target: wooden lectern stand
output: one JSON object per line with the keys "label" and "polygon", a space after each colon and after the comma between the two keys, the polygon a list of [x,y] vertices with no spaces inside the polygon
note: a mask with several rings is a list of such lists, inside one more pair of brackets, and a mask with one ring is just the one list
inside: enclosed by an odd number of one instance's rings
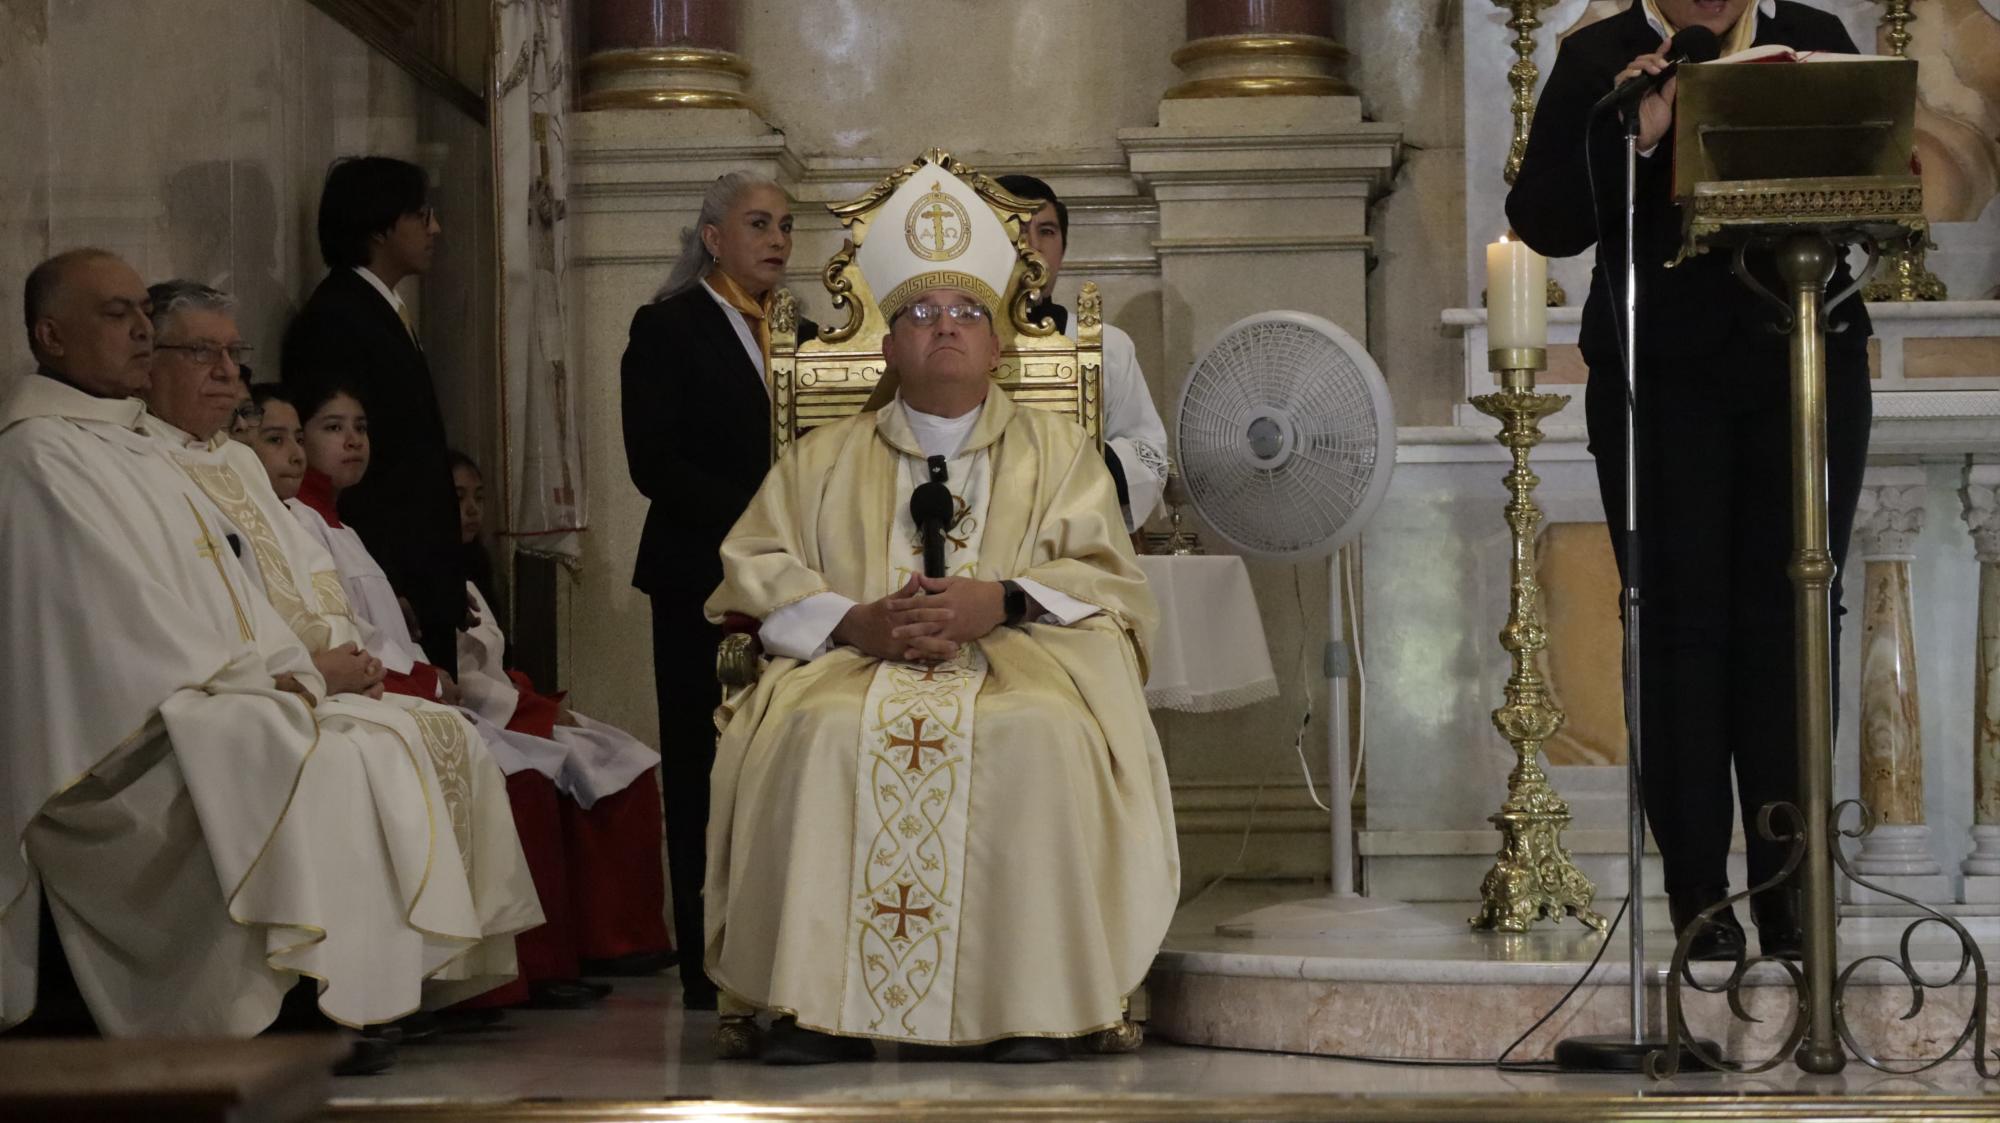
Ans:
{"label": "wooden lectern stand", "polygon": [[[1867,61],[1716,63],[1681,67],[1677,97],[1675,189],[1685,217],[1682,257],[1713,251],[1733,253],[1737,273],[1755,294],[1782,306],[1790,337],[1793,555],[1790,566],[1796,613],[1799,807],[1767,806],[1755,828],[1794,844],[1780,880],[1802,865],[1804,960],[1798,1023],[1778,1055],[1755,1067],[1703,1057],[1717,1068],[1755,1071],[1774,1066],[1789,1052],[1808,1073],[1836,1073],[1847,1061],[1836,1009],[1835,874],[1838,841],[1832,790],[1834,690],[1831,673],[1830,587],[1835,576],[1827,523],[1824,351],[1827,307],[1856,295],[1883,251],[1923,242],[1922,189],[1912,163],[1917,63],[1888,59]],[[1672,960],[1667,999],[1669,1041],[1686,1039],[1680,996],[1691,938],[1713,914],[1765,886],[1760,884],[1705,911],[1681,937]],[[1827,300],[1825,290],[1841,253],[1857,244],[1870,252],[1869,267],[1852,287]],[[1746,267],[1746,254],[1771,251],[1788,294],[1769,293]],[[1680,1051],[1670,1045],[1650,1066],[1656,1076],[1670,1075]]]}

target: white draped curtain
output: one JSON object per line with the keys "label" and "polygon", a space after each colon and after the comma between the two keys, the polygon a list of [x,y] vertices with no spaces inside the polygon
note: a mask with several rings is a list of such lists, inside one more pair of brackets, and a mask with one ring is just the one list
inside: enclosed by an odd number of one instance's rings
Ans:
{"label": "white draped curtain", "polygon": [[504,475],[501,499],[506,516],[500,531],[517,549],[576,564],[587,510],[575,382],[566,308],[568,273],[566,111],[570,98],[564,12],[561,0],[496,0],[493,7],[495,54],[490,102],[496,204],[500,314],[498,349],[504,392],[501,415]]}

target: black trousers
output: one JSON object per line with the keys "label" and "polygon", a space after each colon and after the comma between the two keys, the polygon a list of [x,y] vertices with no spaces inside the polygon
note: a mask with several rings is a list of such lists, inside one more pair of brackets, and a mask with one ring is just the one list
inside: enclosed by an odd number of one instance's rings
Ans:
{"label": "black trousers", "polygon": [[715,662],[722,631],[704,620],[700,601],[658,596],[651,598],[668,875],[679,967],[684,991],[700,995],[714,989],[704,972],[702,891],[705,877],[706,835],[710,804],[710,773],[715,758],[716,734],[712,715],[720,697]]}
{"label": "black trousers", "polygon": [[[1723,352],[1697,360],[1641,361],[1638,413],[1643,793],[1670,894],[1699,893],[1727,886],[1726,862],[1734,813],[1729,792],[1733,765],[1747,841],[1747,873],[1756,885],[1782,869],[1786,846],[1762,840],[1755,827],[1758,810],[1769,802],[1797,800],[1793,590],[1787,571],[1792,547],[1788,356],[1782,336],[1732,339]],[[1866,353],[1842,339],[1827,351],[1827,431],[1830,546],[1840,570],[1833,587],[1836,683],[1841,592],[1847,547],[1865,466],[1871,411]],[[1622,579],[1626,569],[1624,377],[1616,363],[1592,367],[1586,393],[1587,432]]]}

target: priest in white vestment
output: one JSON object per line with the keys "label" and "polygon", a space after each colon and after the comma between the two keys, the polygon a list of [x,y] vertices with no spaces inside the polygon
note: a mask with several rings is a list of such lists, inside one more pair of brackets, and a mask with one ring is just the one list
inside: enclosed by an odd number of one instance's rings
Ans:
{"label": "priest in white vestment", "polygon": [[[1142,694],[1147,643],[1157,618],[1097,445],[1071,418],[1018,406],[989,379],[1001,348],[994,327],[1018,257],[995,213],[956,175],[928,165],[888,199],[857,257],[892,326],[883,350],[901,390],[884,406],[812,431],[777,465],[723,545],[724,582],[706,604],[712,621],[734,612],[758,617],[769,661],[755,687],[725,702],[713,783],[705,967],[731,999],[778,1013],[764,1056],[773,1063],[808,1063],[865,1056],[869,1040],[988,1047],[993,1060],[1056,1060],[1064,1040],[1120,1026],[1123,1000],[1143,981],[1176,905],[1179,870],[1166,769]],[[909,502],[931,471],[926,460],[944,464],[954,516],[945,536],[944,578],[926,578]]]}
{"label": "priest in white vestment", "polygon": [[[1135,345],[1128,333],[1108,322],[1102,323],[1103,434],[1106,466],[1113,472],[1127,529],[1136,533],[1157,511],[1169,473],[1166,433],[1137,359]],[[1052,297],[1068,248],[1069,218],[1067,206],[1046,182],[1032,175],[1012,174],[998,177],[997,183],[1020,198],[1041,201],[1042,207],[1024,223],[1028,245],[1042,257],[1047,268],[1043,299],[1030,313],[1031,319],[1050,318],[1071,340],[1077,339],[1077,320]]]}
{"label": "priest in white vestment", "polygon": [[[254,452],[226,432],[241,386],[230,350],[242,345],[230,297],[197,282],[171,281],[150,286],[156,354],[143,400],[149,405],[140,427],[153,438],[162,461],[185,474],[224,517],[219,530],[238,552],[248,577],[311,655],[330,695],[317,710],[320,723],[355,738],[415,748],[427,756],[440,776],[442,799],[486,932],[509,937],[482,953],[452,964],[437,979],[484,978],[488,987],[510,981],[517,972],[513,934],[541,922],[541,910],[507,796],[503,771],[511,753],[486,742],[460,713],[446,704],[382,691],[383,665],[366,651],[366,637],[345,594],[335,563],[280,502]],[[453,986],[449,993],[463,998],[482,990]]]}
{"label": "priest in white vestment", "polygon": [[154,344],[146,292],[130,267],[104,251],[72,251],[38,267],[26,287],[32,350],[40,367],[0,407],[0,644],[5,647],[0,699],[10,717],[0,738],[0,805],[9,841],[0,851],[0,1027],[25,1018],[37,995],[36,920],[45,895],[73,975],[99,1029],[114,1035],[247,1035],[266,1027],[299,977],[316,978],[320,1010],[348,1026],[391,1021],[429,1002],[457,1000],[512,975],[511,933],[541,921],[534,899],[511,892],[527,880],[504,807],[470,797],[482,781],[478,760],[427,755],[408,719],[362,720],[329,693],[309,654],[236,556],[223,509],[162,457],[136,393],[146,389]]}

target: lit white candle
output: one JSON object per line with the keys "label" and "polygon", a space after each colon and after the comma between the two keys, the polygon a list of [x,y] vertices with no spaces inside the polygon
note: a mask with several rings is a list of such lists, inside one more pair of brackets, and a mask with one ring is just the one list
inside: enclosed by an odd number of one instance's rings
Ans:
{"label": "lit white candle", "polygon": [[1488,348],[1495,349],[1545,348],[1547,341],[1546,318],[1546,259],[1509,235],[1503,235],[1502,239],[1487,246],[1487,270]]}

